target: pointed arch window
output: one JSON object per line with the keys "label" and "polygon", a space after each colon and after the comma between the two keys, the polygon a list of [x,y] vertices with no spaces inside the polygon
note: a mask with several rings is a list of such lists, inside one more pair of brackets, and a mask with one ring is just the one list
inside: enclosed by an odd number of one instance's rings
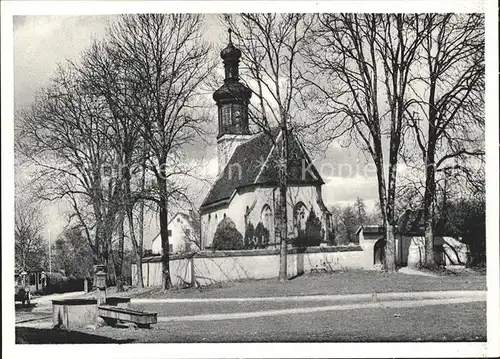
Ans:
{"label": "pointed arch window", "polygon": [[273,217],[271,207],[267,204],[265,204],[262,209],[261,214],[261,220],[264,226],[270,233],[272,232],[273,224]]}
{"label": "pointed arch window", "polygon": [[308,213],[307,208],[304,203],[300,201],[294,206],[293,217],[294,228],[297,234],[301,231],[305,231],[305,227]]}

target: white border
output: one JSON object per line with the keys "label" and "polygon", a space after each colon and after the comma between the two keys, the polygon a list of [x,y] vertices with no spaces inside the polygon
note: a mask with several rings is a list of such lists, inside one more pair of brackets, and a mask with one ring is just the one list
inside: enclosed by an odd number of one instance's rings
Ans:
{"label": "white border", "polygon": [[[2,132],[1,136],[2,160],[2,299],[3,353],[5,358],[54,357],[158,358],[227,357],[410,357],[498,357],[500,353],[498,341],[500,324],[499,303],[499,225],[498,196],[499,192],[498,167],[499,162],[498,113],[498,9],[495,1],[462,0],[448,1],[335,1],[325,2],[303,1],[299,2],[265,1],[222,2],[216,1],[167,1],[149,2],[127,1],[74,1],[70,2],[56,1],[49,2],[31,1],[1,2],[2,98]],[[485,12],[487,24],[487,100],[486,104],[487,192],[488,196],[487,205],[488,295],[487,316],[488,343],[401,343],[387,344],[379,343],[361,344],[357,343],[269,344],[184,344],[64,345],[55,347],[51,345],[14,345],[14,331],[8,329],[14,327],[14,313],[11,306],[13,295],[13,225],[14,194],[13,165],[13,30],[12,15],[75,15],[159,12],[194,12],[199,13],[244,12],[280,12],[284,11],[305,12]]]}

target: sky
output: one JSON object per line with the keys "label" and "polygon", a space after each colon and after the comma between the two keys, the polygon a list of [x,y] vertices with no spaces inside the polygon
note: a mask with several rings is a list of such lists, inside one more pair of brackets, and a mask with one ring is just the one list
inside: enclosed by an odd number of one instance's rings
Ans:
{"label": "sky", "polygon": [[[95,39],[103,36],[109,23],[116,20],[116,16],[14,16],[14,106],[16,111],[29,107],[33,102],[39,89],[47,84],[58,65],[67,60],[78,61],[81,52]],[[348,174],[340,169],[349,164],[353,169],[357,163],[360,167],[367,161],[358,151],[341,147],[338,143],[332,143],[317,162],[324,179],[323,198],[327,206],[339,205],[343,206],[353,202],[360,195],[365,201],[370,211],[377,201],[377,184],[374,176],[368,176],[361,171]],[[65,209],[59,205],[44,206],[47,222],[44,235],[54,237],[59,234],[66,222]],[[214,51],[218,51],[225,46],[226,33],[215,15],[208,15],[205,20],[206,29],[205,33],[206,39],[214,44]],[[204,172],[215,177],[217,169],[215,138],[209,140],[209,145],[204,149],[206,166]],[[201,203],[209,188],[205,185],[200,187],[198,201]],[[150,237],[157,233],[157,220],[153,219],[150,224]],[[217,72],[222,74],[222,61]],[[217,120],[214,115],[213,126],[217,126]]]}

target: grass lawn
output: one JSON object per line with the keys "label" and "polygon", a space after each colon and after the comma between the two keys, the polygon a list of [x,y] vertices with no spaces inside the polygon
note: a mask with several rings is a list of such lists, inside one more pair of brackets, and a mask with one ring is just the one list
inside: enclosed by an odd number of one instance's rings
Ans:
{"label": "grass lawn", "polygon": [[296,295],[345,294],[424,291],[451,290],[486,290],[486,275],[479,273],[465,273],[458,275],[441,275],[433,277],[398,273],[391,274],[377,271],[354,271],[350,270],[300,276],[284,283],[274,279],[260,280],[251,280],[223,283],[200,288],[172,289],[167,292],[162,291],[159,287],[128,291],[120,295],[142,298],[207,298],[216,297],[220,298],[243,297],[287,296]]}
{"label": "grass lawn", "polygon": [[[475,302],[446,305],[430,305],[421,307],[379,308],[362,308],[355,310],[297,313],[267,317],[205,321],[160,322],[151,329],[140,329],[136,330],[107,327],[74,331],[21,327],[16,327],[16,343],[112,343],[145,342],[154,343],[177,342],[354,342],[443,341],[486,341],[486,302]],[[263,280],[231,282],[202,288],[174,289],[164,292],[158,287],[140,289],[136,288],[116,294],[111,287],[108,295],[119,295],[140,298],[214,298],[352,294],[371,293],[452,290],[486,290],[486,275],[479,273],[462,273],[458,275],[421,276],[398,273],[391,274],[374,271],[338,271],[330,273],[305,275],[283,283],[276,280]],[[329,301],[301,302],[277,302],[269,301],[261,302],[161,303],[137,303],[132,305],[143,310],[158,312],[159,316],[176,316],[217,313],[251,312],[260,310],[329,305]]]}
{"label": "grass lawn", "polygon": [[412,342],[427,341],[438,342],[461,341],[486,341],[486,306],[484,302],[447,305],[436,305],[414,308],[383,308],[299,314],[231,320],[164,323],[159,323],[151,329],[140,329],[136,330],[106,327],[67,332],[47,329],[16,328],[16,342],[45,343],[72,343],[76,342],[91,343],[101,342],[118,343],[162,343],[173,342],[177,343],[242,342],[395,342],[408,341]]}

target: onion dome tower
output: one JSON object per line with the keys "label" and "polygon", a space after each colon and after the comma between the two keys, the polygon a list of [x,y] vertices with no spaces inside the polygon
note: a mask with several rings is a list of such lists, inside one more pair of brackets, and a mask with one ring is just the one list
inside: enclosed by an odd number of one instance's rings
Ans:
{"label": "onion dome tower", "polygon": [[221,51],[220,55],[223,60],[225,71],[225,75],[224,84],[212,94],[218,108],[218,134],[217,138],[218,150],[218,161],[219,173],[221,173],[229,160],[236,147],[250,139],[251,137],[249,129],[248,110],[249,101],[251,96],[251,90],[239,81],[239,63],[241,56],[241,51],[233,45],[231,38],[231,29],[228,30],[229,38],[228,45]]}

